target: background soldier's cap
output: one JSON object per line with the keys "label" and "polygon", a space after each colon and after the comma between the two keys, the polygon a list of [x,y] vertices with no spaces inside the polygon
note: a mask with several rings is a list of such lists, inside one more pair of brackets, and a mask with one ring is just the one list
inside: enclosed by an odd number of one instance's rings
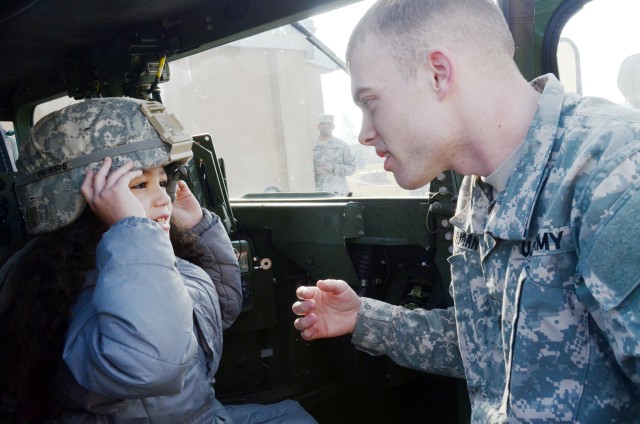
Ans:
{"label": "background soldier's cap", "polygon": [[17,164],[16,192],[29,234],[38,234],[52,231],[67,225],[78,219],[86,205],[80,189],[87,167],[97,168],[105,157],[110,156],[113,160],[113,168],[122,166],[128,160],[133,161],[133,169],[144,169],[176,162],[186,162],[191,156],[191,137],[185,134],[182,127],[174,116],[166,113],[164,106],[156,102],[121,97],[91,99],[69,106],[45,116],[30,130],[26,142],[20,144],[20,152]]}
{"label": "background soldier's cap", "polygon": [[334,116],[330,114],[322,114],[318,116],[318,123],[329,123],[333,124],[334,122]]}

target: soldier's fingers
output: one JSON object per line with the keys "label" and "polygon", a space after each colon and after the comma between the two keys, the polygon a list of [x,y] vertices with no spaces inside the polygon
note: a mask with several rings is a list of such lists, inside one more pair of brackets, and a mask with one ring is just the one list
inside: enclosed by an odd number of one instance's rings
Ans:
{"label": "soldier's fingers", "polygon": [[311,328],[304,330],[300,332],[302,339],[306,340],[307,341],[313,340],[314,337],[313,337],[316,333],[317,331],[315,327],[311,327]]}
{"label": "soldier's fingers", "polygon": [[308,300],[303,300],[295,302],[292,306],[292,311],[297,315],[302,316],[307,315],[311,312],[316,309],[316,304],[315,300],[312,299]]}
{"label": "soldier's fingers", "polygon": [[296,290],[296,294],[297,298],[301,300],[305,300],[313,298],[313,290],[310,288],[305,286],[301,286]]}
{"label": "soldier's fingers", "polygon": [[310,315],[302,318],[298,318],[294,324],[294,327],[298,329],[300,332],[301,337],[305,340],[313,340],[318,330],[317,322],[318,322],[316,315]]}
{"label": "soldier's fingers", "polygon": [[306,315],[308,316],[297,318],[294,322],[294,327],[298,330],[302,332],[308,330],[314,326],[317,322],[317,317],[314,315]]}
{"label": "soldier's fingers", "polygon": [[347,283],[342,280],[328,279],[323,280],[318,280],[316,286],[321,290],[325,292],[330,292],[336,295],[338,295],[344,292],[349,290],[350,288]]}

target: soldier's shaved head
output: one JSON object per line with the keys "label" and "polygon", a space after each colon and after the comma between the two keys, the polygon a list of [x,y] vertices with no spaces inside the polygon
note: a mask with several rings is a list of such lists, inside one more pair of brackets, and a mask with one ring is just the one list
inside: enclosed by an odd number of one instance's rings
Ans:
{"label": "soldier's shaved head", "polygon": [[367,35],[372,34],[388,45],[394,56],[400,63],[408,77],[412,74],[415,67],[421,60],[421,55],[426,48],[434,46],[445,47],[451,50],[476,55],[480,59],[498,66],[511,62],[514,52],[514,42],[503,15],[493,0],[379,0],[367,11],[352,33],[347,50],[347,62],[353,50]]}

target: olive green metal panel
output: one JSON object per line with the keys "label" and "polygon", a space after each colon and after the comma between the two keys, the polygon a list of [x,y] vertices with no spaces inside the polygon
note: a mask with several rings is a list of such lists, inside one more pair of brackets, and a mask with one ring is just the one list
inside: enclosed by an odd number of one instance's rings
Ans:
{"label": "olive green metal panel", "polygon": [[[576,1],[558,0],[499,0],[498,2],[505,15],[510,29],[513,35],[516,47],[514,58],[519,68],[525,77],[530,80],[548,71],[543,68],[543,41],[549,31],[548,27],[554,15],[562,8]],[[585,0],[582,4],[591,0]]]}
{"label": "olive green metal panel", "polygon": [[542,64],[542,60],[543,50],[542,52],[543,40],[550,21],[553,15],[558,9],[563,2],[558,0],[537,0],[535,3],[535,30],[534,45],[532,51],[535,55],[534,59],[535,67],[534,69],[535,75],[539,75],[543,73]]}
{"label": "olive green metal panel", "polygon": [[[413,245],[428,249],[434,243],[434,237],[429,225],[430,219],[439,220],[435,215],[446,217],[452,212],[452,208],[436,209],[430,212],[430,204],[428,199],[414,198],[404,199],[360,199],[356,202],[352,201],[343,202],[320,200],[313,202],[304,201],[270,202],[232,202],[235,216],[247,231],[268,232],[275,247],[306,271],[312,280],[330,277],[343,279],[353,285],[358,285],[358,280],[346,244],[386,246],[408,246]],[[437,195],[433,198],[439,198],[443,196]],[[443,263],[442,267],[449,267]]]}
{"label": "olive green metal panel", "polygon": [[266,204],[261,206],[263,228],[270,231],[273,244],[287,256],[306,270],[312,280],[331,277],[343,279],[351,284],[355,284],[357,280],[348,252],[345,246],[344,239],[348,237],[359,237],[364,235],[364,225],[362,213],[362,206],[356,203],[279,203]]}
{"label": "olive green metal panel", "polygon": [[516,48],[514,58],[524,76],[530,80],[535,76],[535,61],[538,55],[533,54],[535,42],[534,39],[534,20],[535,0],[521,0],[517,1],[505,0],[500,0],[499,4],[502,9],[514,39]]}

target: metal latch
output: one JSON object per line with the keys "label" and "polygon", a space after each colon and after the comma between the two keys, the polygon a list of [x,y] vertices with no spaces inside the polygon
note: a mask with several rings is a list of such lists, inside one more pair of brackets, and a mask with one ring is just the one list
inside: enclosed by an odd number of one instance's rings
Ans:
{"label": "metal latch", "polygon": [[191,136],[184,133],[184,128],[175,116],[166,112],[166,107],[157,101],[146,100],[141,105],[141,110],[159,134],[161,139],[165,142],[171,145],[170,156],[171,162],[189,159],[192,156],[191,149],[193,141]]}

